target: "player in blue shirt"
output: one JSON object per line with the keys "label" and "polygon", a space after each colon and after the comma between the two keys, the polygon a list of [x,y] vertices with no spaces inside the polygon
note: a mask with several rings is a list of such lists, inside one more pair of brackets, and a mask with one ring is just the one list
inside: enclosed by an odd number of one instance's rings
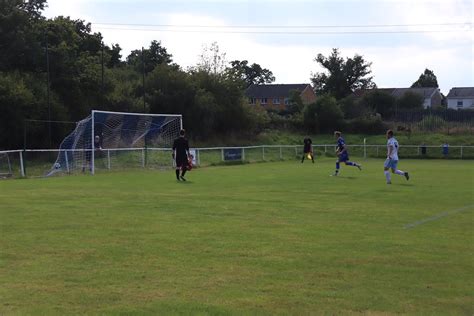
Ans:
{"label": "player in blue shirt", "polygon": [[361,170],[361,165],[355,162],[350,162],[349,160],[349,156],[345,142],[341,135],[341,132],[335,130],[334,134],[337,138],[336,155],[337,155],[336,168],[335,172],[332,176],[337,176],[339,172],[340,167],[340,163],[343,162],[347,165],[350,166],[354,166]]}

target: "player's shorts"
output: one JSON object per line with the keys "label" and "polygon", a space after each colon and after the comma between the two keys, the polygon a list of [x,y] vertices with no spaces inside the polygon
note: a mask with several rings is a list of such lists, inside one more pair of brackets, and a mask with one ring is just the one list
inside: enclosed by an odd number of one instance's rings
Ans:
{"label": "player's shorts", "polygon": [[390,168],[396,170],[397,168],[398,160],[390,159],[386,159],[384,165],[385,168]]}
{"label": "player's shorts", "polygon": [[185,156],[177,156],[176,159],[176,167],[178,168],[187,167],[188,163],[188,158]]}
{"label": "player's shorts", "polygon": [[340,162],[344,162],[349,161],[349,156],[346,151],[345,153],[344,151],[344,153],[338,156],[338,161]]}

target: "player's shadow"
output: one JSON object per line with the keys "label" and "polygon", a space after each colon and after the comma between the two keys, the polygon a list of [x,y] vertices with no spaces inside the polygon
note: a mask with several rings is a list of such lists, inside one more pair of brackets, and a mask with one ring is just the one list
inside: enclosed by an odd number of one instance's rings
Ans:
{"label": "player's shadow", "polygon": [[408,183],[401,183],[397,185],[410,187],[414,186],[414,184]]}
{"label": "player's shadow", "polygon": [[188,184],[193,184],[193,181],[187,180],[185,181],[176,181],[177,183],[185,185]]}
{"label": "player's shadow", "polygon": [[357,177],[351,176],[337,176],[337,178],[342,179],[353,180],[357,179]]}

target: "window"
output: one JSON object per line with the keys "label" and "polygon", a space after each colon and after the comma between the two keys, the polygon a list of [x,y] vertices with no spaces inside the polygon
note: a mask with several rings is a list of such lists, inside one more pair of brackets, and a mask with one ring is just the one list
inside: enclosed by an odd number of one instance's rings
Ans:
{"label": "window", "polygon": [[263,104],[267,104],[267,98],[261,98],[261,102],[262,106]]}
{"label": "window", "polygon": [[273,98],[273,104],[280,104],[280,99],[278,98]]}
{"label": "window", "polygon": [[457,106],[458,108],[462,108],[463,106],[463,101],[462,100],[458,100],[457,102]]}
{"label": "window", "polygon": [[256,103],[256,99],[254,98],[249,98],[249,104],[255,104]]}
{"label": "window", "polygon": [[284,103],[285,105],[289,105],[289,98],[285,98],[284,101]]}

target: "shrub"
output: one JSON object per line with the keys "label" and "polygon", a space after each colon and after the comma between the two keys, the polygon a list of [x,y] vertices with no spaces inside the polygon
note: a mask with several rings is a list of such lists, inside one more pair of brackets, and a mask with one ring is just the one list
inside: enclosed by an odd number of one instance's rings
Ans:
{"label": "shrub", "polygon": [[393,96],[386,92],[378,90],[374,90],[369,92],[365,94],[359,102],[361,106],[372,110],[373,112],[378,113],[385,119],[389,117],[393,114],[395,107],[395,99]]}
{"label": "shrub", "polygon": [[380,116],[372,116],[370,117],[363,117],[350,120],[346,121],[347,125],[346,129],[352,133],[375,134],[383,134],[390,127],[381,120]]}
{"label": "shrub", "polygon": [[305,106],[303,113],[303,120],[304,126],[308,131],[313,132],[320,132],[331,131],[335,129],[340,129],[344,124],[343,117],[343,113],[339,105],[334,97],[328,95],[324,95],[319,97],[315,103],[309,104]]}
{"label": "shrub", "polygon": [[367,115],[371,112],[371,109],[367,108],[366,104],[364,102],[360,102],[354,95],[351,95],[339,101],[339,103],[344,114],[344,118],[347,119],[352,119],[360,117],[363,117]]}

